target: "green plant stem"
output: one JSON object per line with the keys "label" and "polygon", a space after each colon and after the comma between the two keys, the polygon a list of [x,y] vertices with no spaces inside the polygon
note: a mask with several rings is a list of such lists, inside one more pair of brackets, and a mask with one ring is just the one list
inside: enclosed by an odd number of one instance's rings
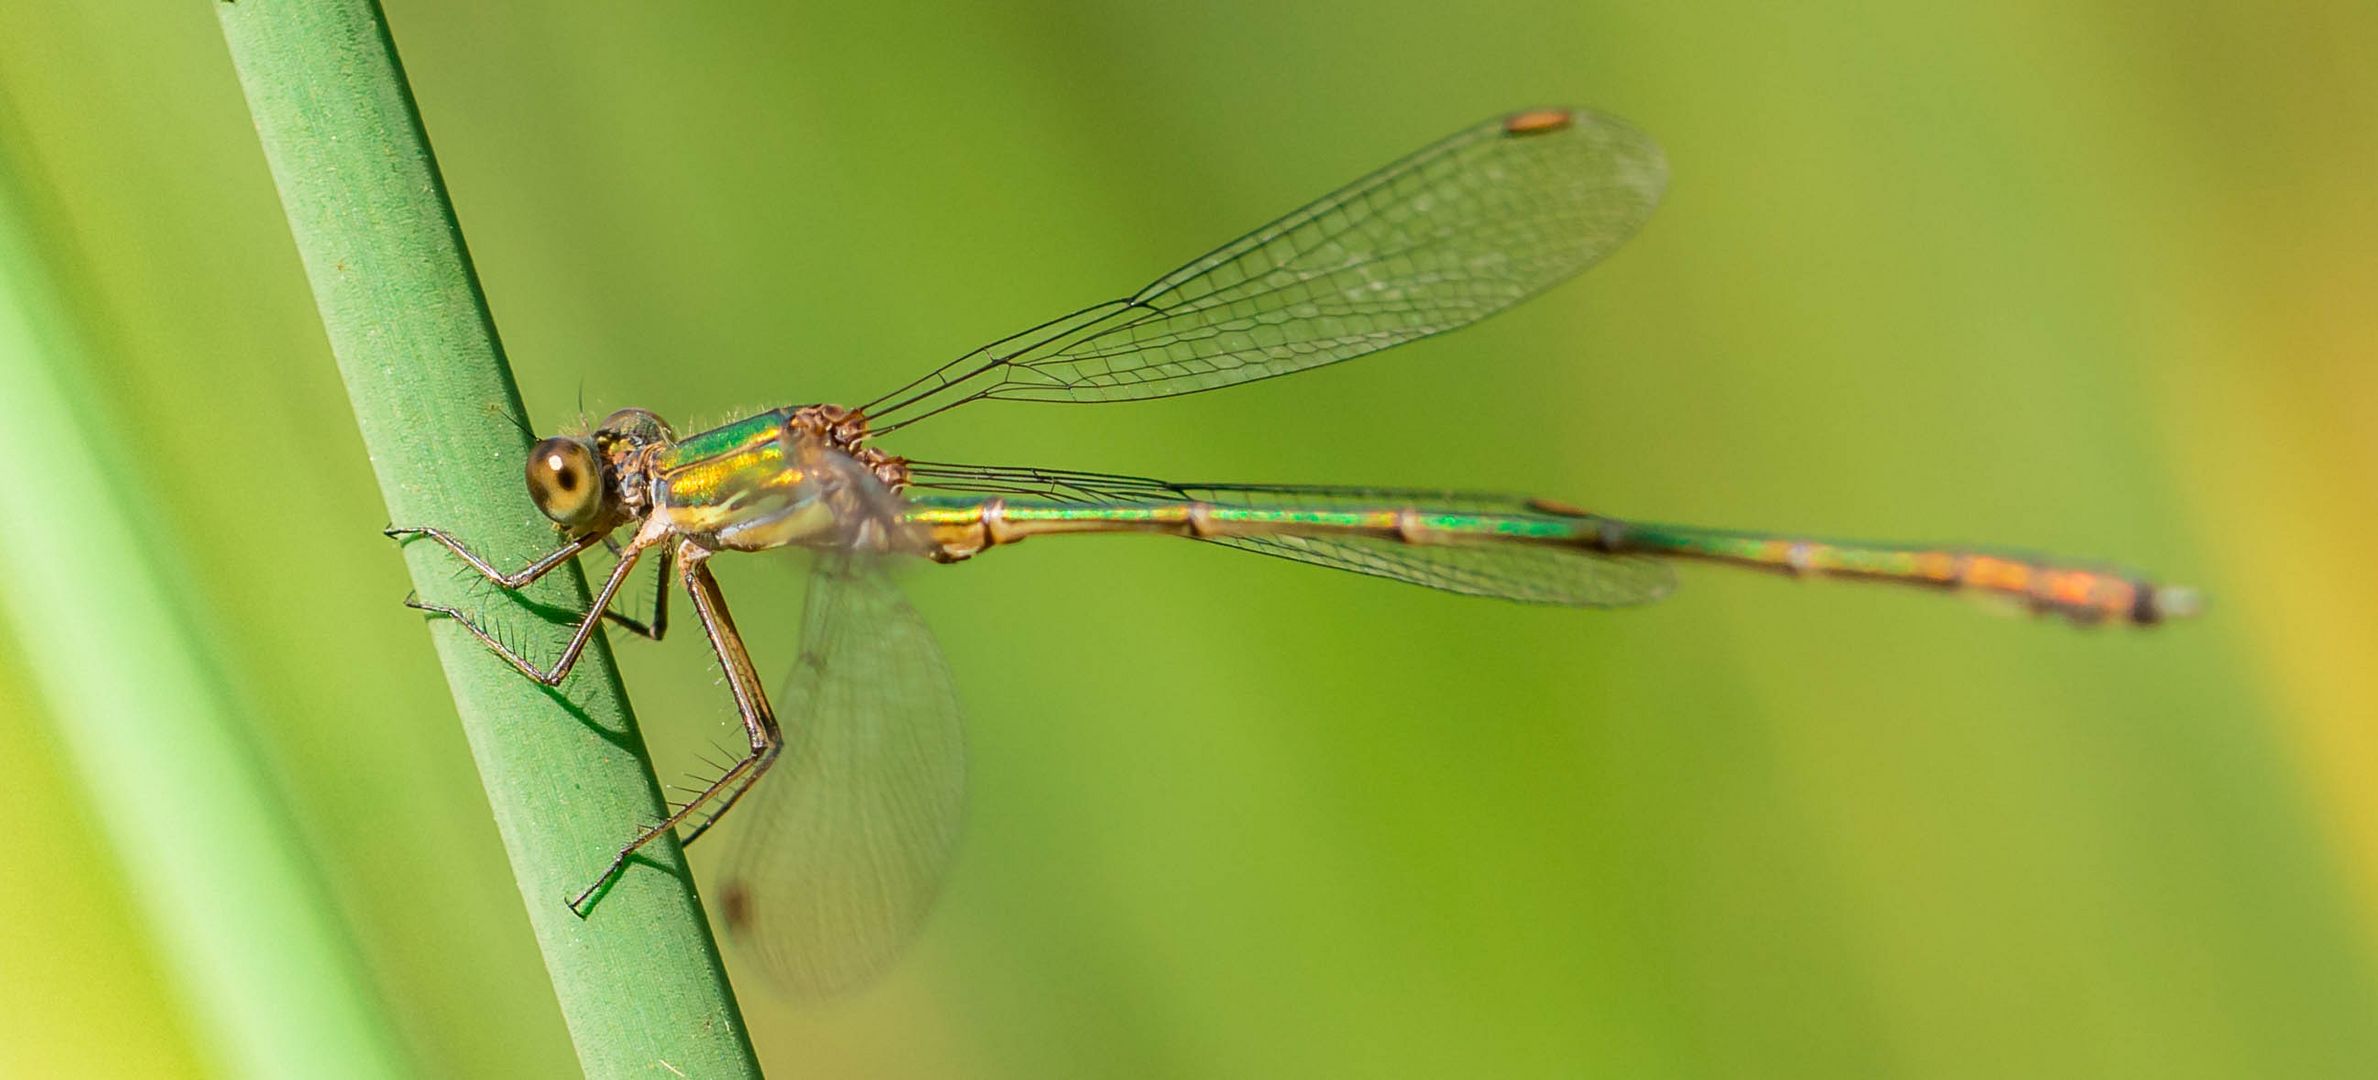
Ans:
{"label": "green plant stem", "polygon": [[[554,532],[529,510],[520,474],[527,442],[506,418],[522,408],[381,11],[373,0],[241,0],[216,7],[393,523],[443,526],[497,560],[517,564],[555,544]],[[589,1076],[756,1076],[758,1067],[682,855],[673,840],[653,844],[583,921],[565,902],[595,877],[637,825],[663,815],[661,796],[612,661],[599,636],[560,691],[548,691],[522,677],[451,623],[434,619],[431,630],[567,1024]],[[499,626],[528,620],[528,610],[471,586],[450,554],[429,543],[413,543],[404,554],[423,598],[485,610]],[[582,612],[590,602],[582,575],[573,566],[524,591],[522,599],[547,611]],[[384,618],[408,617],[391,599]]]}
{"label": "green plant stem", "polygon": [[[60,744],[71,763],[205,1054],[222,1075],[263,1077],[406,1076],[407,1062],[342,923],[242,722],[249,710],[223,678],[171,553],[159,550],[150,494],[125,454],[136,443],[113,430],[86,379],[95,357],[47,256],[36,244],[29,199],[5,165],[0,165],[0,396],[8,415],[0,430],[0,480],[0,538],[0,624],[13,630]],[[38,882],[43,869],[19,863],[6,871]]]}

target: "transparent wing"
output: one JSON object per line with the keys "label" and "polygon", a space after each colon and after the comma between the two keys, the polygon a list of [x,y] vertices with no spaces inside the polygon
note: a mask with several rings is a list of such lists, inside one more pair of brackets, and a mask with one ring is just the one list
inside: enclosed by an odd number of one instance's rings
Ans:
{"label": "transparent wing", "polygon": [[[1608,554],[1583,547],[1498,542],[1482,535],[1477,542],[1408,544],[1384,538],[1272,535],[1210,537],[1206,542],[1467,595],[1567,606],[1602,607],[1642,604],[1662,599],[1673,589],[1674,577],[1667,564],[1637,556]],[[1553,518],[1576,522],[1582,538],[1603,518],[1554,512],[1525,497],[1478,493],[1382,488],[1188,483],[1065,470],[911,462],[911,487],[918,490],[1046,499],[1090,505],[1139,505],[1180,501],[1285,509],[1403,508]]]}
{"label": "transparent wing", "polygon": [[729,858],[722,893],[728,930],[789,992],[809,998],[859,988],[886,968],[914,937],[934,903],[960,835],[965,775],[963,735],[955,692],[933,636],[894,586],[869,560],[822,553],[809,581],[800,663],[777,699],[786,737],[781,757],[761,782]]}
{"label": "transparent wing", "polygon": [[1664,598],[1674,587],[1674,577],[1666,565],[1638,557],[1589,555],[1573,550],[1517,546],[1405,545],[1383,539],[1282,536],[1217,539],[1215,543],[1301,562],[1396,580],[1466,595],[1571,607],[1635,606]]}
{"label": "transparent wing", "polygon": [[1594,264],[1630,237],[1651,214],[1667,180],[1664,157],[1653,139],[1622,121],[1585,110],[1549,109],[1513,114],[1460,131],[1166,274],[1131,296],[1099,304],[985,346],[869,404],[877,432],[891,430],[968,401],[987,399],[1090,402],[1142,399],[1198,392],[1312,368],[1466,325],[1519,301]]}

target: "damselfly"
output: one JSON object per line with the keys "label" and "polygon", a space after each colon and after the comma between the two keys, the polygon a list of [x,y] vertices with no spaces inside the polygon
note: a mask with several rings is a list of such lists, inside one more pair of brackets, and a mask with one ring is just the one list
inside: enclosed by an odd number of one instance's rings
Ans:
{"label": "damselfly", "polygon": [[[587,432],[538,442],[526,463],[529,494],[566,540],[521,571],[503,573],[438,528],[391,528],[438,541],[498,586],[515,590],[597,545],[616,549],[617,562],[559,656],[542,667],[499,641],[455,607],[413,603],[455,619],[531,679],[558,686],[606,617],[656,639],[665,632],[668,578],[680,580],[721,663],[749,742],[746,754],[626,845],[572,906],[582,912],[643,845],[682,827],[687,844],[703,836],[765,776],[776,774],[732,854],[721,899],[724,921],[790,987],[819,992],[859,983],[889,963],[923,920],[956,844],[964,778],[957,697],[930,633],[881,572],[885,560],[911,555],[949,564],[1035,536],[1128,532],[1167,534],[1469,595],[1584,608],[1646,604],[1670,592],[1672,562],[1690,560],[1991,595],[2081,623],[2151,624],[2195,610],[2194,594],[2125,573],[2007,552],[1841,542],[1632,522],[1537,498],[1395,489],[1177,482],[1068,470],[910,461],[878,448],[872,440],[971,401],[1109,402],[1181,395],[1302,371],[1470,324],[1592,266],[1634,233],[1654,209],[1667,175],[1658,145],[1627,123],[1588,110],[1546,109],[1515,113],[1459,131],[1188,263],[1129,295],[1062,316],[972,351],[867,404],[784,407],[684,438],[651,411],[621,409]],[[779,698],[794,723],[782,729],[707,562],[721,551],[813,551],[800,661]],[[648,555],[661,565],[662,597],[648,626],[611,609],[631,571]]]}

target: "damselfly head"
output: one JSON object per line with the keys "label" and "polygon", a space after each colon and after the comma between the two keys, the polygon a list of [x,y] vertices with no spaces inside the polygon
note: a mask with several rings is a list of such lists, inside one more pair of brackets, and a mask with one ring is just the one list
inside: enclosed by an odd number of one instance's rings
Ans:
{"label": "damselfly head", "polygon": [[625,408],[615,411],[583,434],[562,435],[540,441],[531,451],[526,472],[530,494],[540,511],[571,535],[607,531],[642,515],[647,508],[647,464],[654,452],[677,441],[673,428],[654,412],[639,408]]}

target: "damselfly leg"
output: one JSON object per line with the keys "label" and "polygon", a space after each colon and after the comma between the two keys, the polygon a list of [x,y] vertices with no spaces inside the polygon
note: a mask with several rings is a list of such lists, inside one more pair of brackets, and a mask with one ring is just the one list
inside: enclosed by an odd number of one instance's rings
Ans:
{"label": "damselfly leg", "polygon": [[[543,556],[517,572],[505,574],[443,529],[423,526],[389,526],[382,533],[401,542],[417,535],[441,544],[490,583],[508,591],[519,591],[600,542],[617,560],[627,558],[627,549],[606,533],[580,537]],[[607,607],[600,609],[605,617],[625,629],[652,640],[663,640],[667,629],[669,579],[671,575],[671,555],[664,550],[655,580],[652,620],[648,623]],[[487,638],[475,622],[449,606],[425,604],[416,596],[407,598],[406,605],[418,610],[433,611],[464,622],[481,641]],[[576,612],[570,620],[574,623],[586,617]]]}
{"label": "damselfly leg", "polygon": [[[619,562],[615,565],[588,612],[579,617],[568,644],[549,668],[541,669],[489,632],[458,607],[430,602],[413,595],[406,598],[407,606],[453,619],[477,639],[528,677],[547,687],[558,687],[573,667],[608,612],[608,608],[651,541],[635,541],[623,547]],[[548,573],[561,562],[550,555],[510,579],[499,574],[488,574],[488,580],[512,592]],[[572,556],[592,546],[600,537],[589,537],[574,541],[560,550]],[[459,552],[484,574],[489,569],[485,563],[464,551],[459,545],[441,536],[449,548]]]}
{"label": "damselfly leg", "polygon": [[[578,660],[600,622],[607,617],[656,640],[666,632],[667,574],[672,563],[678,568],[710,642],[728,676],[740,720],[749,735],[749,752],[658,823],[644,828],[620,850],[595,881],[570,900],[572,908],[583,915],[594,896],[611,883],[641,848],[699,815],[699,820],[680,842],[689,845],[718,820],[766,770],[781,742],[774,715],[715,579],[705,564],[711,552],[687,541],[661,553],[662,583],[655,601],[655,617],[650,628],[609,609],[624,583],[654,541],[641,538],[615,548],[618,558],[588,613],[578,616],[569,642],[551,666],[541,668],[493,635],[461,608],[408,597],[407,605],[454,620],[491,651],[540,684],[558,688]],[[393,537],[428,536],[450,550],[489,582],[510,592],[526,587],[564,563],[607,539],[605,535],[582,536],[514,573],[503,573],[441,529],[395,527],[386,531]]]}
{"label": "damselfly leg", "polygon": [[713,553],[687,541],[679,547],[675,557],[698,618],[726,675],[739,717],[749,737],[749,752],[658,823],[645,828],[619,850],[597,879],[569,902],[573,910],[584,916],[597,895],[616,879],[640,849],[709,809],[679,843],[689,845],[720,819],[773,764],[783,740],[771,706],[722,593],[706,562]]}

